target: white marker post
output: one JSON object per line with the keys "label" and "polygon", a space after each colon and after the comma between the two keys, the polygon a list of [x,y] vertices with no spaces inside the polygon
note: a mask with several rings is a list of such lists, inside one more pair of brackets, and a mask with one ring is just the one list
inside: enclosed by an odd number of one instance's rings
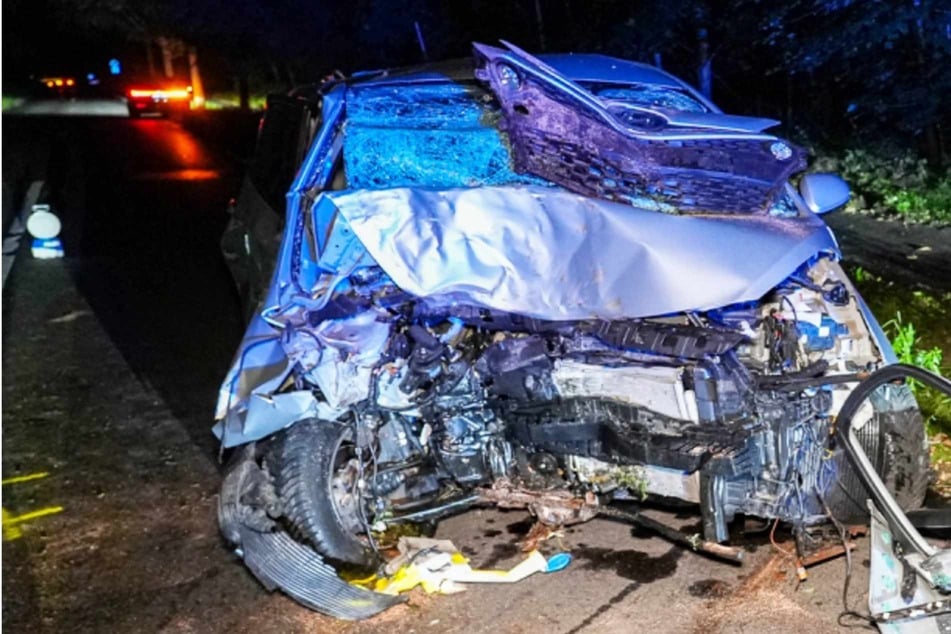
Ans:
{"label": "white marker post", "polygon": [[51,210],[49,204],[36,204],[31,207],[31,211],[26,221],[26,229],[34,238],[31,249],[34,257],[38,259],[48,259],[65,257],[62,243],[58,236],[61,230],[61,223],[59,219]]}

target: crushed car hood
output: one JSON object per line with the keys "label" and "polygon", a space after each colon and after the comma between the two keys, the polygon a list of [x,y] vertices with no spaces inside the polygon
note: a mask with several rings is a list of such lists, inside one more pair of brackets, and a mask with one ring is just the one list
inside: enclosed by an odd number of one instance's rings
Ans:
{"label": "crushed car hood", "polygon": [[[782,220],[763,215],[672,216],[544,187],[486,187],[440,191],[404,188],[328,195],[321,201],[317,214],[339,213],[366,252],[401,289],[419,297],[446,296],[450,301],[521,314],[544,320],[627,319],[714,308],[759,298],[819,250],[835,248],[828,231],[822,223],[804,218]],[[347,231],[338,222],[336,231]]]}
{"label": "crushed car hood", "polygon": [[518,186],[439,190],[416,188],[330,192],[322,193],[305,212],[293,211],[266,302],[268,319],[253,318],[221,391],[217,417],[246,410],[250,394],[268,395],[277,389],[290,369],[279,339],[281,323],[306,326],[305,312],[346,286],[348,274],[377,264],[395,285],[411,295],[510,312],[547,320],[638,318],[709,309],[760,298],[817,253],[838,251],[828,227],[812,213],[793,218],[750,215],[677,216],[587,197],[551,187]]}

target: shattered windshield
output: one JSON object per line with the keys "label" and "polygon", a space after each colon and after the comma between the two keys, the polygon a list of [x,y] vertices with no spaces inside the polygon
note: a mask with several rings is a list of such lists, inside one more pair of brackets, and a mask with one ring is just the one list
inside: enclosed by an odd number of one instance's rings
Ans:
{"label": "shattered windshield", "polygon": [[674,88],[652,85],[634,84],[628,85],[609,83],[577,82],[601,99],[621,102],[626,104],[649,107],[657,107],[686,112],[707,112],[708,108],[698,101],[684,92]]}
{"label": "shattered windshield", "polygon": [[344,137],[344,161],[349,184],[353,189],[375,189],[412,186],[437,187],[471,187],[522,183],[545,184],[540,178],[516,173],[512,161],[510,145],[497,127],[500,116],[499,104],[489,92],[474,84],[445,82],[410,85],[373,85],[350,89],[347,101],[347,121]]}
{"label": "shattered windshield", "polygon": [[768,211],[769,215],[775,217],[790,218],[799,216],[799,209],[794,199],[795,191],[792,186],[787,183],[776,195],[771,204]]}

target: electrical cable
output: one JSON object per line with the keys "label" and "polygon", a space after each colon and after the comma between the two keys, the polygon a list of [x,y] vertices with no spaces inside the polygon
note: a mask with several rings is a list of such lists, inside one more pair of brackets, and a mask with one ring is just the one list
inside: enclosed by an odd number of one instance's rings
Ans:
{"label": "electrical cable", "polygon": [[[849,607],[848,596],[853,570],[852,554],[850,549],[847,531],[843,524],[835,517],[822,495],[818,496],[827,515],[839,532],[846,558],[846,573],[843,585],[842,596],[843,611],[837,616],[837,624],[843,627],[852,628],[860,627],[867,629],[877,630],[876,621],[870,614],[865,614]],[[860,620],[859,624],[851,624],[843,622],[845,618],[850,618]]]}
{"label": "electrical cable", "polygon": [[775,539],[775,532],[780,520],[776,518],[770,531],[769,536],[770,541],[773,548],[792,561],[796,561],[796,556],[791,552],[779,546]]}

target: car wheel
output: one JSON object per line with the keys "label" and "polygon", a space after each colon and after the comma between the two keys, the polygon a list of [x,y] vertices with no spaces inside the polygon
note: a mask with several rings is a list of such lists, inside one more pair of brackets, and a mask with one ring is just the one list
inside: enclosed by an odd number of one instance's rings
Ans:
{"label": "car wheel", "polygon": [[295,424],[281,433],[274,445],[276,456],[273,466],[276,472],[276,487],[286,521],[293,534],[333,562],[354,565],[361,568],[372,568],[379,562],[378,556],[369,544],[366,525],[367,508],[359,487],[361,467],[351,428],[341,424],[308,418]]}
{"label": "car wheel", "polygon": [[[873,412],[871,418],[856,433],[866,454],[889,491],[904,511],[921,508],[932,478],[926,432],[922,416],[908,387],[891,385],[881,389],[892,390],[888,400],[892,402],[902,401],[909,406],[898,409],[886,408],[872,398]],[[826,495],[826,501],[835,518],[844,523],[867,523],[870,515],[867,506],[868,492],[845,453],[840,451],[835,460],[838,477]]]}

